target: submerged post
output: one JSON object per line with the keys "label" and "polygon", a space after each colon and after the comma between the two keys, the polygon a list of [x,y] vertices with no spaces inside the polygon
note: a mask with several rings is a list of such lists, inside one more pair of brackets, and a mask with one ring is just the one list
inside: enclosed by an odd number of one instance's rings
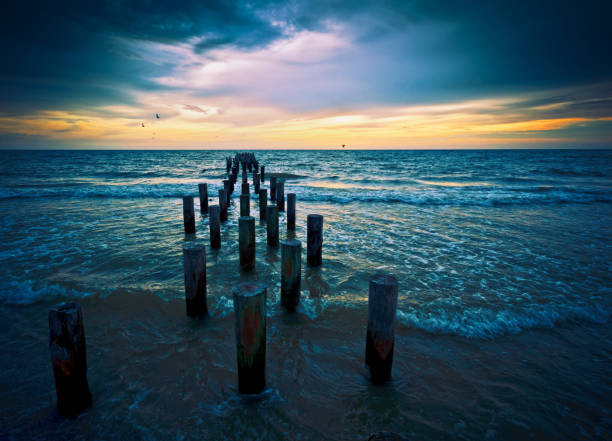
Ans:
{"label": "submerged post", "polygon": [[65,416],[75,416],[91,405],[91,395],[87,379],[86,341],[83,323],[81,306],[74,302],[63,302],[51,308],[48,315],[50,336],[49,344],[56,390],[58,413]]}
{"label": "submerged post", "polygon": [[248,215],[239,217],[239,257],[241,269],[246,270],[252,269],[255,265],[255,218]]}
{"label": "submerged post", "polygon": [[270,197],[271,201],[276,201],[276,191],[277,179],[275,176],[271,176],[270,179]]}
{"label": "submerged post", "polygon": [[247,194],[241,194],[240,197],[240,216],[250,216],[250,196],[247,192]]}
{"label": "submerged post", "polygon": [[287,230],[295,230],[295,220],[296,200],[296,193],[289,193],[287,196]]}
{"label": "submerged post", "polygon": [[307,261],[309,266],[320,266],[322,263],[322,248],[323,236],[322,232],[323,228],[323,216],[316,214],[311,214],[307,216]]}
{"label": "submerged post", "polygon": [[247,282],[236,286],[233,290],[237,355],[238,379],[238,388],[240,394],[257,394],[265,389],[266,342],[266,287],[263,283]]}
{"label": "submerged post", "polygon": [[198,184],[199,195],[200,205],[200,212],[204,214],[208,214],[208,191],[207,184],[205,183],[202,183]]}
{"label": "submerged post", "polygon": [[226,197],[226,205],[229,205],[231,198],[230,198],[233,191],[233,185],[231,181],[229,180],[223,180],[223,185]]}
{"label": "submerged post", "polygon": [[220,211],[219,206],[215,205],[209,206],[209,222],[210,240],[211,248],[215,249],[220,248],[221,244],[220,233]]}
{"label": "submerged post", "polygon": [[394,338],[394,332],[398,291],[398,283],[395,277],[391,275],[378,273],[371,277],[369,285],[368,310],[368,320],[366,342],[366,363],[370,372],[371,381],[375,383],[384,383],[390,378],[393,360]]}
{"label": "submerged post", "polygon": [[267,245],[274,248],[278,247],[279,239],[279,229],[278,214],[278,210],[276,205],[267,205],[266,210],[267,234]]}
{"label": "submerged post", "polygon": [[228,214],[227,204],[227,200],[225,190],[219,190],[218,193],[219,199],[220,219],[222,222],[227,220]]}
{"label": "submerged post", "polygon": [[192,234],[196,232],[195,226],[195,222],[194,203],[193,196],[183,196],[183,208],[184,228],[185,234]]}
{"label": "submerged post", "polygon": [[301,253],[302,249],[301,242],[295,239],[289,239],[281,241],[281,304],[289,311],[294,311],[299,302],[301,286]]}
{"label": "submerged post", "polygon": [[254,192],[255,194],[259,194],[260,188],[260,179],[259,174],[255,172],[253,175],[253,180]]}
{"label": "submerged post", "polygon": [[259,194],[259,207],[260,221],[265,221],[266,219],[267,196],[267,189],[260,189]]}
{"label": "submerged post", "polygon": [[262,183],[266,182],[265,181],[265,167],[263,164],[260,168],[261,180]]}
{"label": "submerged post", "polygon": [[285,209],[284,185],[284,180],[278,180],[276,186],[276,198],[277,206],[279,211],[284,211]]}
{"label": "submerged post", "polygon": [[206,256],[205,245],[199,243],[191,242],[184,245],[183,250],[184,282],[185,280],[186,312],[189,317],[201,317],[207,315],[206,288]]}

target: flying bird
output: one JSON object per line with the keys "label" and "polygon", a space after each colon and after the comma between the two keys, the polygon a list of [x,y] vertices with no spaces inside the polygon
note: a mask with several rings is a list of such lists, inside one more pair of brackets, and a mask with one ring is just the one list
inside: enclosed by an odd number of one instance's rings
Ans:
{"label": "flying bird", "polygon": [[160,115],[157,113],[155,114],[157,119],[160,119]]}
{"label": "flying bird", "polygon": [[342,144],[342,148],[345,148],[346,145],[344,144]]}
{"label": "flying bird", "polygon": [[141,127],[145,127],[145,126],[144,122],[141,122]]}

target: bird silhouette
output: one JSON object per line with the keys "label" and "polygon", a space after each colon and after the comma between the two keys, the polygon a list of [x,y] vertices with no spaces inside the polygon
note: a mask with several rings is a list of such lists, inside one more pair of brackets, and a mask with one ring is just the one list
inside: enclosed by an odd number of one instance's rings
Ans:
{"label": "bird silhouette", "polygon": [[159,119],[160,119],[160,116],[157,112],[156,114],[156,118]]}

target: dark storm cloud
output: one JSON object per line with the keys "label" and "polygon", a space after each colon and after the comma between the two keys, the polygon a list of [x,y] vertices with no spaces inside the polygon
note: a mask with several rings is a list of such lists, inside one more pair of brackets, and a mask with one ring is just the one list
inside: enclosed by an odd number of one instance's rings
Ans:
{"label": "dark storm cloud", "polygon": [[0,21],[0,47],[3,59],[0,74],[0,108],[5,112],[17,113],[35,108],[61,108],[65,106],[129,102],[129,92],[135,89],[148,89],[161,87],[148,79],[166,72],[173,66],[165,65],[158,60],[147,60],[128,50],[120,43],[122,38],[171,44],[199,38],[198,47],[204,48],[228,44],[247,46],[264,44],[277,36],[277,31],[267,23],[256,17],[252,10],[235,3],[220,0],[216,1],[170,2],[142,1],[57,2],[47,1],[35,2],[11,1],[3,6]]}
{"label": "dark storm cloud", "polygon": [[[368,103],[405,104],[461,99],[507,93],[609,82],[612,77],[612,27],[607,22],[612,15],[612,1],[565,2],[466,1],[350,1],[232,2],[216,0],[184,2],[124,1],[75,2],[10,2],[4,6],[0,26],[2,55],[0,109],[4,113],[19,113],[39,109],[106,104],[129,103],[132,92],[162,88],[153,78],[172,74],[174,67],[171,60],[148,59],[122,44],[126,39],[170,44],[187,43],[197,55],[215,48],[230,46],[247,49],[266,45],[288,32],[304,30],[324,30],[331,23],[339,23],[360,48],[351,60],[338,60],[338,70],[356,87],[333,90],[313,90],[302,108],[310,108]],[[609,109],[609,104],[583,102],[592,109]]]}

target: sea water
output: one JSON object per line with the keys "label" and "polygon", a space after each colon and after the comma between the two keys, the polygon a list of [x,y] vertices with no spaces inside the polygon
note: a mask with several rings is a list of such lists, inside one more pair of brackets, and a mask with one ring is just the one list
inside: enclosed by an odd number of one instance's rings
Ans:
{"label": "sea water", "polygon": [[[286,314],[280,305],[280,251],[266,247],[265,225],[256,220],[256,270],[241,273],[238,260],[239,185],[233,195],[228,221],[222,224],[222,248],[207,251],[208,304],[211,317],[199,322],[185,317],[182,259],[183,232],[182,195],[195,196],[197,238],[208,244],[208,218],[199,213],[197,183],[208,182],[210,204],[217,203],[217,190],[222,188],[228,151],[0,151],[0,253],[1,393],[0,436],[43,439],[61,435],[71,438],[210,439],[367,439],[368,433],[390,429],[413,439],[610,439],[612,435],[612,350],[609,320],[612,309],[612,151],[548,150],[480,151],[341,151],[254,151],[258,161],[266,167],[266,189],[272,174],[285,180],[285,193],[297,193],[296,232],[287,232],[285,213],[280,214],[280,235],[306,241],[306,215],[313,213],[324,215],[323,266],[316,269],[303,265],[302,297],[296,314]],[[82,303],[88,344],[89,378],[95,405],[76,420],[58,419],[54,412],[54,389],[48,351],[47,309],[56,302],[70,299]],[[249,279],[268,284],[268,389],[262,396],[246,401],[237,392],[231,287]],[[393,273],[400,281],[393,379],[385,386],[371,386],[363,369],[369,276],[378,271]],[[251,193],[251,213],[258,217],[258,197]]]}

